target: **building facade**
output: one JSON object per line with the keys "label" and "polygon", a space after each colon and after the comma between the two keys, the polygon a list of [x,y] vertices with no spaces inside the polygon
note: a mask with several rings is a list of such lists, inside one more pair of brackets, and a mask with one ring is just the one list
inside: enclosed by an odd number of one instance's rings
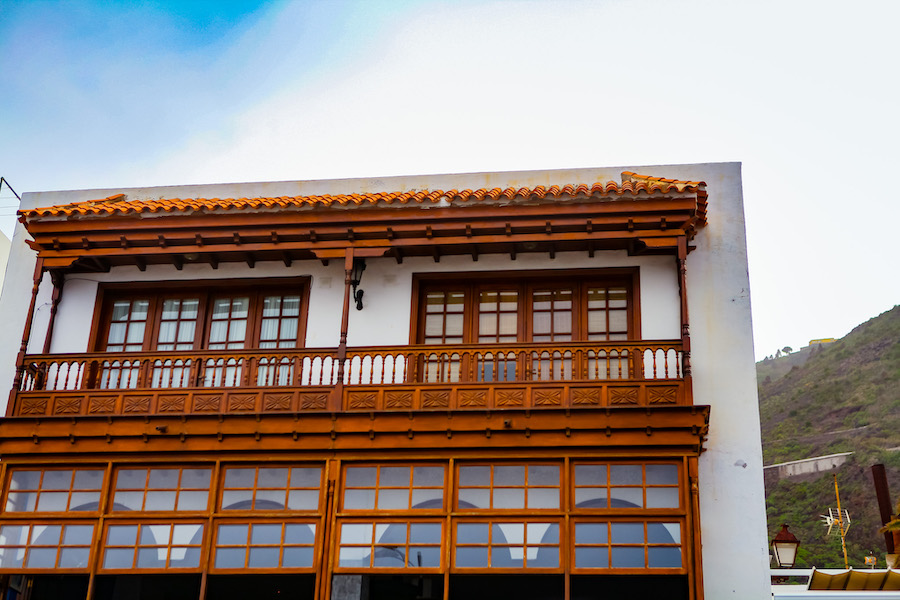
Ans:
{"label": "building facade", "polygon": [[739,165],[727,164],[454,175],[25,194],[1,308],[6,318],[0,380],[12,388],[0,432],[0,566],[9,598],[173,598],[417,599],[518,597],[539,599],[761,597],[768,593],[764,506]]}

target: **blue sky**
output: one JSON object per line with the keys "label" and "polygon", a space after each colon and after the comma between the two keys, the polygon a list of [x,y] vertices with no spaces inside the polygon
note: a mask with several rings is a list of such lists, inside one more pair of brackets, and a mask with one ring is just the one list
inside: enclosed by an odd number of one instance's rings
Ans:
{"label": "blue sky", "polygon": [[[900,302],[895,231],[900,211],[889,190],[900,160],[895,24],[900,20],[900,3],[889,1],[610,0],[234,2],[0,2],[0,173],[19,191],[481,171],[722,161],[743,161],[755,335],[760,358],[787,344],[798,348],[812,338],[844,335],[850,328]],[[0,230],[11,233],[11,194],[0,193]]]}

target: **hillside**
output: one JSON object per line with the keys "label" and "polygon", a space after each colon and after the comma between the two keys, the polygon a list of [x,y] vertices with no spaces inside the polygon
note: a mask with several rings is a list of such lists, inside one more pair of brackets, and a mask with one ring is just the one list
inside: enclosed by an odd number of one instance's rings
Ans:
{"label": "hillside", "polygon": [[893,501],[900,499],[900,305],[862,324],[836,343],[775,359],[765,360],[758,364],[759,391],[764,460],[766,465],[847,451],[855,453],[846,464],[833,472],[778,481],[773,477],[767,476],[766,487],[770,539],[784,521],[802,542],[798,565],[825,567],[844,567],[838,537],[827,539],[819,516],[835,505],[833,473],[837,473],[842,506],[850,511],[852,523],[847,540],[851,565],[862,566],[864,557],[870,550],[881,557],[884,553],[883,537],[877,533],[880,523],[869,466],[878,462],[886,464]]}

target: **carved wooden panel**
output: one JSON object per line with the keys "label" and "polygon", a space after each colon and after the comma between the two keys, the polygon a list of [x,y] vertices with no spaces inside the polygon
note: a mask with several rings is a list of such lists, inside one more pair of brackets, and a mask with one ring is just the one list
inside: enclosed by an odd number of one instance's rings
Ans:
{"label": "carved wooden panel", "polygon": [[376,392],[365,391],[367,392],[348,392],[348,405],[350,409],[376,409]]}
{"label": "carved wooden panel", "polygon": [[533,399],[533,404],[536,406],[558,406],[562,404],[562,400],[563,388],[547,388],[545,389],[534,389],[532,393]]}
{"label": "carved wooden panel", "polygon": [[599,386],[594,388],[582,388],[572,390],[572,405],[580,405],[597,406],[602,403],[602,390]]}
{"label": "carved wooden panel", "polygon": [[613,387],[609,389],[610,405],[634,405],[638,403],[638,389],[635,387]]}
{"label": "carved wooden panel", "polygon": [[22,402],[19,411],[19,415],[41,415],[46,414],[49,398],[47,397],[25,397]]}
{"label": "carved wooden panel", "polygon": [[459,407],[483,407],[487,406],[487,402],[488,390],[465,390],[458,392],[459,403],[458,401]]}
{"label": "carved wooden panel", "polygon": [[283,393],[279,394],[264,394],[263,399],[263,411],[285,411],[290,410],[293,396],[293,394],[287,393]]}
{"label": "carved wooden panel", "polygon": [[195,394],[192,400],[193,408],[193,412],[218,412],[221,406],[222,394]]}
{"label": "carved wooden panel", "polygon": [[412,408],[413,404],[413,392],[409,391],[390,391],[385,393],[385,408],[390,409],[401,409]]}
{"label": "carved wooden panel", "polygon": [[157,412],[184,412],[185,409],[186,395],[161,395],[158,397]]}
{"label": "carved wooden panel", "polygon": [[145,413],[149,412],[151,400],[151,396],[125,396],[123,404],[123,413]]}
{"label": "carved wooden panel", "polygon": [[328,394],[324,393],[299,393],[300,409],[303,410],[324,410],[327,406]]}
{"label": "carved wooden panel", "polygon": [[675,404],[677,400],[677,387],[655,387],[648,387],[648,400],[649,404]]}
{"label": "carved wooden panel", "polygon": [[55,405],[54,414],[80,414],[82,405],[82,397],[70,398],[57,398]]}
{"label": "carved wooden panel", "polygon": [[229,394],[228,401],[228,411],[255,411],[257,394]]}
{"label": "carved wooden panel", "polygon": [[508,389],[506,390],[498,390],[496,393],[496,399],[495,404],[498,406],[523,406],[525,402],[525,389]]}
{"label": "carved wooden panel", "polygon": [[426,391],[422,393],[422,408],[448,408],[450,404],[450,390],[436,390],[432,391]]}
{"label": "carved wooden panel", "polygon": [[89,414],[99,414],[114,413],[116,406],[116,396],[93,396],[89,398],[88,409]]}

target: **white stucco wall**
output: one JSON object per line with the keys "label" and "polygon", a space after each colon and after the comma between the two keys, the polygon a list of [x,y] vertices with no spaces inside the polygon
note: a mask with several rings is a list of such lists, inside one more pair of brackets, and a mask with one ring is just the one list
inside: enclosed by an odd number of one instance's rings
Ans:
{"label": "white stucco wall", "polygon": [[7,264],[7,260],[11,249],[11,242],[1,230],[0,232],[0,291],[2,288]]}
{"label": "white stucco wall", "polygon": [[[170,197],[240,197],[428,189],[453,189],[487,187],[515,187],[618,180],[623,170],[670,178],[706,181],[709,195],[708,226],[699,232],[687,262],[688,295],[693,349],[694,403],[711,406],[710,435],[700,459],[700,494],[704,580],[707,599],[762,598],[770,596],[762,466],[740,170],[738,163],[625,167],[532,172],[426,176],[314,182],[283,182],[37,193],[23,195],[22,209],[95,199],[124,191],[130,199]],[[349,344],[353,346],[407,344],[412,274],[419,272],[554,269],[618,266],[640,266],[642,338],[679,338],[677,287],[672,257],[629,257],[623,252],[598,252],[592,260],[584,253],[562,253],[552,260],[546,255],[520,254],[515,262],[505,256],[443,257],[438,264],[429,259],[406,259],[400,266],[392,259],[369,260],[363,283],[366,309],[351,312]],[[343,290],[342,264],[334,260],[327,268],[317,261],[295,262],[289,270],[280,263],[259,263],[254,270],[242,265],[221,264],[217,271],[203,265],[187,265],[182,272],[168,266],[150,267],[144,273],[133,267],[117,268],[106,274],[79,274],[69,279],[59,311],[52,352],[80,352],[86,349],[97,286],[100,281],[120,281],[282,276],[308,274],[312,276],[307,347],[337,346]],[[0,299],[0,313],[4,320],[0,333],[0,390],[8,390],[13,378],[15,361],[29,300],[35,257],[24,243],[24,231],[20,225],[14,237],[7,287]],[[44,282],[37,304],[31,352],[41,348],[49,305],[49,282]]]}

